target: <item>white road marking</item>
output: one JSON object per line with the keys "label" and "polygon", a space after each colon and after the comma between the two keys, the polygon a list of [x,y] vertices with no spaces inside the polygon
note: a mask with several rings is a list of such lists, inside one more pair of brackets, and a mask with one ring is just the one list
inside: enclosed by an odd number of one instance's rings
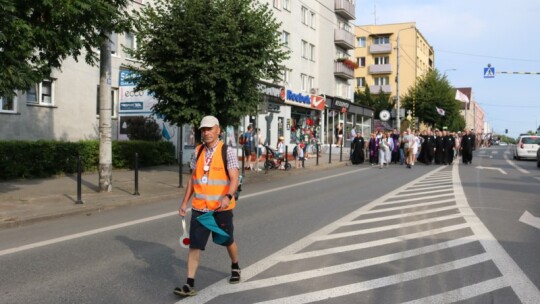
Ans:
{"label": "white road marking", "polygon": [[530,172],[526,170],[521,168],[514,163],[513,161],[509,160],[509,159],[507,155],[504,155],[504,158],[508,164],[509,164],[515,168],[519,171],[525,174],[529,174]]}
{"label": "white road marking", "polygon": [[329,234],[327,235],[319,236],[314,238],[315,241],[320,241],[329,240],[360,235],[368,234],[392,230],[409,227],[438,222],[463,217],[459,214],[454,214],[432,218],[422,220],[403,223],[396,224],[373,228],[363,229],[346,232]]}
{"label": "white road marking", "polygon": [[503,169],[494,167],[490,167],[476,166],[477,169],[482,169],[493,170],[497,170],[501,172],[502,174],[507,175],[507,174]]}
{"label": "white road marking", "polygon": [[[446,194],[432,195],[428,197],[418,197],[407,199],[395,200],[379,204],[379,206],[382,206],[391,205],[409,202],[419,201],[429,199],[435,199],[443,197],[453,196],[453,193],[444,193]],[[449,191],[451,190],[446,190]]]}
{"label": "white road marking", "polygon": [[389,276],[385,277],[357,283],[306,293],[294,296],[280,298],[268,301],[258,302],[258,304],[277,304],[290,303],[294,304],[315,302],[337,297],[344,296],[383,287],[392,285],[446,272],[471,266],[485,262],[490,260],[490,256],[484,253],[474,256],[453,261],[433,266]]}
{"label": "white road marking", "polygon": [[[174,211],[166,213],[123,223],[100,228],[78,233],[29,244],[3,250],[0,251],[0,256],[6,255],[50,245],[96,234],[123,228],[135,225],[160,219],[172,216],[178,216],[178,211]],[[245,195],[241,198],[247,198],[274,192],[307,184],[314,182],[325,180],[356,173],[360,171],[368,170],[369,168],[360,169],[349,171],[310,180],[298,183],[276,188]]]}
{"label": "white road marking", "polygon": [[483,294],[486,294],[509,286],[509,283],[502,277],[496,278],[474,284],[439,294],[423,298],[402,303],[400,304],[422,304],[445,303],[452,303],[467,300]]}
{"label": "white road marking", "polygon": [[469,236],[453,240],[443,242],[405,251],[390,254],[342,264],[318,269],[304,271],[292,274],[283,275],[269,278],[246,282],[231,287],[231,293],[240,292],[252,289],[269,287],[277,285],[295,282],[338,273],[345,272],[355,269],[359,269],[412,257],[425,254],[439,251],[444,249],[456,247],[478,241],[474,237]]}
{"label": "white road marking", "polygon": [[[321,250],[284,255],[274,258],[275,261],[288,261],[299,260],[333,254],[340,253],[385,245],[402,242],[408,240],[444,233],[456,231],[469,228],[468,224],[463,223],[460,224],[433,229],[399,236],[367,242],[344,246],[330,248]],[[314,235],[309,241],[313,241]]]}
{"label": "white road marking", "polygon": [[434,186],[416,187],[412,187],[408,189],[401,192],[402,193],[413,192],[425,190],[433,190],[443,188],[443,189],[447,189],[448,187],[448,185],[440,185],[438,186]]}
{"label": "white road marking", "polygon": [[540,217],[536,217],[527,211],[525,211],[521,217],[519,219],[520,222],[530,225],[538,229],[540,229]]}
{"label": "white road marking", "polygon": [[401,192],[400,195],[401,196],[420,195],[436,193],[452,191],[452,188],[448,186],[441,189],[435,189],[431,190],[427,189],[419,189],[421,190],[416,189],[413,193],[411,190]]}
{"label": "white road marking", "polygon": [[398,207],[380,208],[364,212],[367,214],[379,213],[384,212],[405,209],[420,207],[424,207],[441,204],[444,203],[455,202],[455,198],[451,198],[453,199],[449,199],[438,201],[433,201],[431,202],[414,204],[401,206]]}
{"label": "white road marking", "polygon": [[444,207],[419,211],[407,213],[398,214],[394,215],[367,219],[361,220],[357,220],[345,223],[341,223],[338,225],[343,226],[357,225],[361,224],[370,223],[394,219],[404,218],[419,215],[425,215],[438,212],[452,210],[457,210],[457,206],[448,206]]}
{"label": "white road marking", "polygon": [[[470,207],[461,184],[459,173],[459,166],[455,165],[453,172],[454,184],[454,188],[456,200],[465,219],[470,225],[474,233],[478,238],[482,245],[504,277],[510,284],[512,288],[523,304],[529,304],[537,303],[540,298],[540,292],[538,289],[523,272],[520,268],[504,249],[497,240],[480,220]],[[468,206],[466,208],[462,206]]]}
{"label": "white road marking", "polygon": [[494,154],[498,154],[500,152],[495,150],[490,153]]}
{"label": "white road marking", "polygon": [[538,180],[539,181],[540,181],[540,177],[534,177],[534,179]]}

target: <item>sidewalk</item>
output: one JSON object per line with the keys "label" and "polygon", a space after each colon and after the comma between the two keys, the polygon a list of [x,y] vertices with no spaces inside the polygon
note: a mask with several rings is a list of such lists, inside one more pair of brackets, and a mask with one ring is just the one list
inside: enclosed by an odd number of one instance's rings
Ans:
{"label": "sidewalk", "polygon": [[[77,198],[77,176],[74,175],[42,179],[18,180],[0,182],[0,229],[15,227],[34,222],[70,215],[104,211],[124,206],[153,203],[176,198],[180,201],[185,189],[179,187],[179,169],[177,165],[145,168],[139,170],[139,195],[134,195],[134,170],[113,170],[113,191],[109,193],[99,192],[99,179],[97,173],[82,174],[81,193],[83,204],[76,204]],[[328,154],[321,154],[318,167],[315,158],[306,159],[304,169],[294,169],[294,161],[292,170],[246,171],[244,175],[244,185],[263,181],[269,178],[279,177],[284,175],[301,174],[307,170],[322,170],[334,167],[345,166],[349,157],[344,148],[342,162],[339,161],[339,153],[332,152],[332,163],[328,164]],[[184,188],[190,175],[188,168],[184,167],[182,177]],[[259,163],[261,169],[263,164]]]}

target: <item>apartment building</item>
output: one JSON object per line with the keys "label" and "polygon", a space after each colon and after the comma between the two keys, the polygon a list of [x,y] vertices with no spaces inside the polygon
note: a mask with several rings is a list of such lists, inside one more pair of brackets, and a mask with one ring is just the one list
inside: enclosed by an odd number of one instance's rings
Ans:
{"label": "apartment building", "polygon": [[[378,94],[382,92],[397,101],[397,96],[403,96],[410,87],[414,86],[416,79],[435,68],[434,50],[416,26],[415,22],[377,25],[362,25],[355,28],[356,43],[354,52],[358,67],[354,71],[355,83],[355,89],[364,90],[365,86],[369,87],[371,94]],[[400,114],[401,118],[405,117],[405,109],[401,109]],[[397,116],[393,110],[392,117]]]}
{"label": "apartment building", "polygon": [[[279,136],[285,136],[287,144],[293,145],[302,133],[309,132],[321,142],[333,142],[334,127],[342,120],[366,125],[361,129],[370,129],[372,110],[352,105],[354,86],[354,68],[347,64],[341,59],[352,58],[355,42],[353,21],[355,17],[355,0],[330,0],[308,1],[282,0],[262,0],[268,4],[278,22],[281,22],[280,36],[284,47],[290,50],[290,59],[284,62],[283,81],[276,83],[261,79],[259,87],[264,96],[258,115],[246,117],[242,124],[244,128],[249,124],[257,125],[268,144],[275,146]],[[97,139],[99,123],[98,106],[99,68],[90,66],[81,61],[67,59],[60,70],[53,71],[51,77],[8,100],[3,97],[0,112],[0,138],[6,140],[31,140],[48,139],[74,141],[85,139]],[[147,92],[133,92],[134,85],[122,79],[128,72],[123,67],[134,62],[124,51],[123,47],[136,48],[136,41],[132,33],[112,33],[112,60],[111,77],[113,106],[112,111],[112,140],[127,139],[123,131],[127,120],[134,116],[152,116],[151,107],[155,101]],[[190,157],[190,149],[194,149],[194,127],[188,125],[178,128],[170,126],[155,117],[161,127],[167,129],[167,140],[183,147],[185,159]],[[237,130],[228,126],[226,139],[234,146],[239,133],[244,129]],[[149,1],[133,1],[131,5],[140,6]]]}

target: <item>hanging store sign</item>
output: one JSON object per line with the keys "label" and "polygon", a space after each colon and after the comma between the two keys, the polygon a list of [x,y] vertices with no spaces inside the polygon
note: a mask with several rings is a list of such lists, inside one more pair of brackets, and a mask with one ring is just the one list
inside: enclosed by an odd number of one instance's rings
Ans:
{"label": "hanging store sign", "polygon": [[325,101],[324,97],[315,95],[308,94],[296,93],[289,89],[282,88],[280,94],[281,98],[285,103],[306,108],[314,109],[323,110],[325,106]]}

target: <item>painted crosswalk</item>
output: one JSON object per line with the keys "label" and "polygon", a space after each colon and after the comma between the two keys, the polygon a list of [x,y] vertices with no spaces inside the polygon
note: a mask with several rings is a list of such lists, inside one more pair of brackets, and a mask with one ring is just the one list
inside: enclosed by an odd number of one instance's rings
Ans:
{"label": "painted crosswalk", "polygon": [[441,167],[374,201],[262,260],[242,270],[243,282],[232,286],[224,279],[200,291],[196,297],[183,299],[180,303],[407,303],[450,303],[459,301],[488,302],[496,294],[507,303],[536,303],[540,297],[540,292],[504,250],[470,208],[462,188],[457,165]]}

